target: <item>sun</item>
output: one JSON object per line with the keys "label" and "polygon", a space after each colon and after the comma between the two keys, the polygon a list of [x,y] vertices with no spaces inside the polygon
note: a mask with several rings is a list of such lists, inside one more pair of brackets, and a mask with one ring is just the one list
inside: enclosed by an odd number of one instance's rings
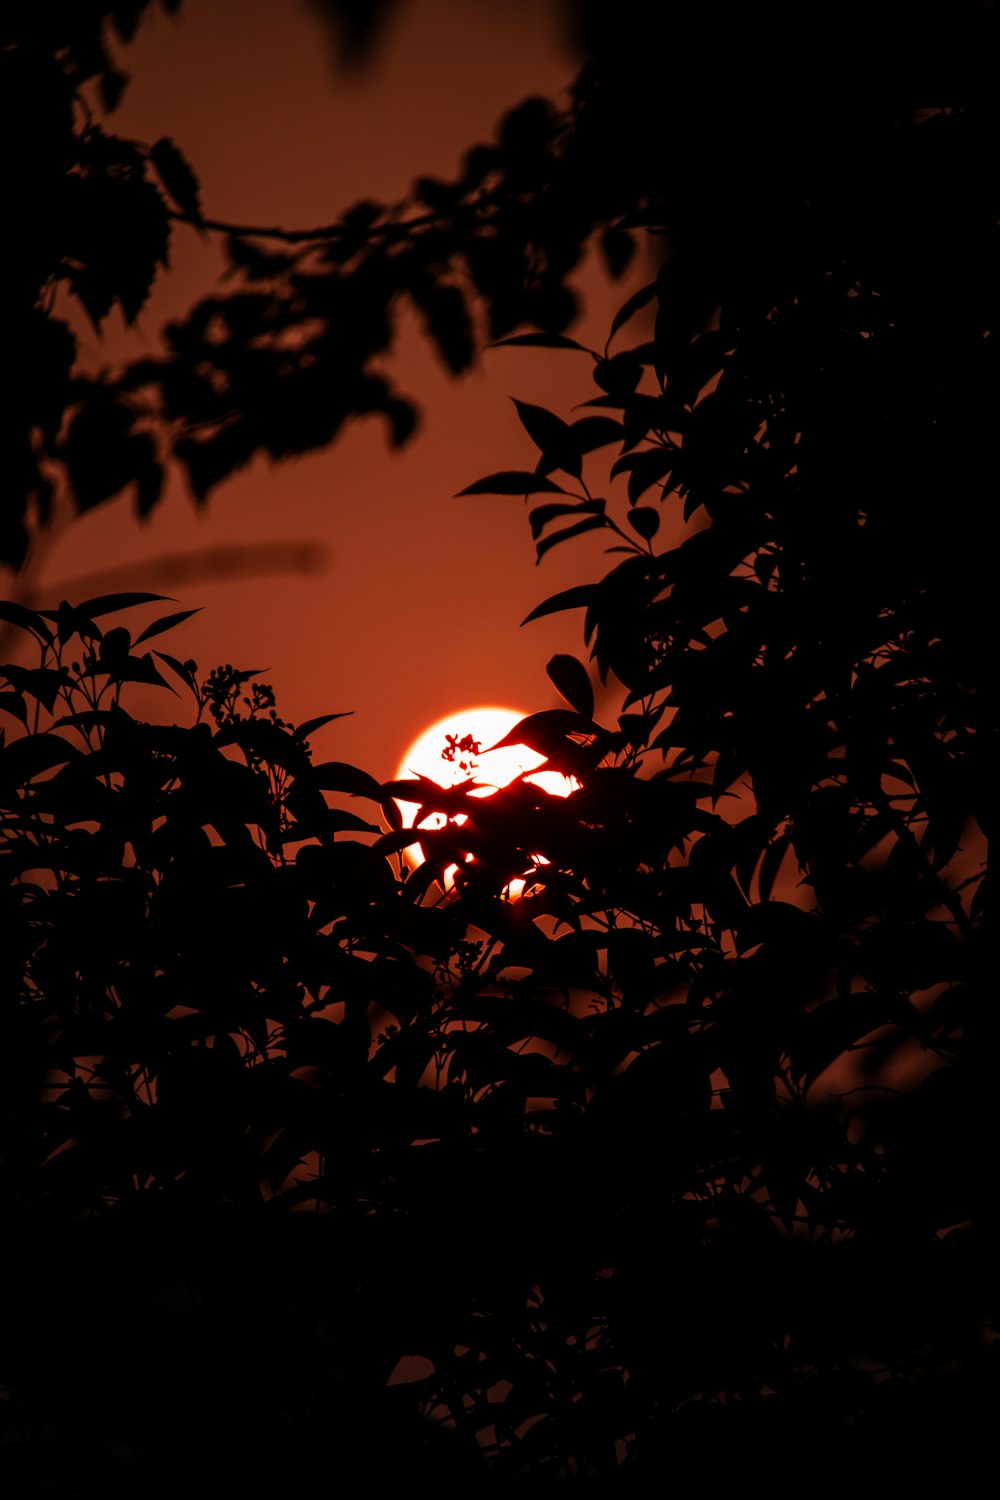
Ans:
{"label": "sun", "polygon": [[[401,760],[396,776],[397,781],[420,775],[446,788],[473,778],[479,785],[470,795],[486,798],[524,774],[528,781],[554,796],[565,797],[578,788],[578,781],[559,772],[544,770],[545,756],[521,744],[493,749],[527,714],[509,707],[479,706],[453,712],[435,722],[412,743]],[[396,799],[405,827],[413,827],[419,805]],[[404,851],[408,862],[414,867],[423,862],[424,854],[419,844],[412,844]],[[416,826],[431,829],[443,827],[447,820],[443,814],[431,814]],[[448,889],[454,884],[455,866],[446,871],[445,884]],[[523,881],[511,882],[510,895],[520,894],[524,887]]]}

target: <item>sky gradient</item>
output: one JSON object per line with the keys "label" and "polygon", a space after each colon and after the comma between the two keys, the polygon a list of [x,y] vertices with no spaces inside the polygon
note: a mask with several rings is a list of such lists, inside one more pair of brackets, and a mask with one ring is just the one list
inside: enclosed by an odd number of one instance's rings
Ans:
{"label": "sky gradient", "polygon": [[[453,498],[465,484],[496,469],[532,466],[536,456],[508,397],[548,404],[567,416],[588,375],[582,356],[527,350],[490,350],[461,381],[449,378],[427,345],[415,315],[404,313],[390,372],[423,409],[419,435],[401,452],[389,453],[380,419],[352,424],[328,450],[280,466],[257,463],[219,488],[198,514],[178,474],[149,522],[138,523],[127,495],[65,525],[25,580],[37,605],[115,588],[148,588],[204,610],[173,636],[172,653],[195,658],[203,672],[220,662],[265,669],[284,717],[297,721],[326,712],[353,712],[323,732],[318,754],[361,764],[382,780],[392,775],[406,746],[432,721],[465,704],[498,702],[532,711],[558,702],[543,669],[554,650],[582,653],[576,614],[518,626],[542,597],[605,571],[599,545],[590,536],[546,556],[537,569],[525,509],[515,497]],[[489,137],[504,110],[532,93],[559,100],[577,70],[557,4],[410,0],[393,15],[372,68],[347,77],[334,68],[324,31],[297,0],[188,0],[174,20],[155,10],[120,57],[132,83],[110,123],[115,132],[149,143],[166,134],[179,144],[200,176],[205,213],[211,218],[294,227],[330,222],[360,198],[397,199],[417,174],[453,175],[465,148]],[[154,351],[162,325],[211,290],[223,263],[217,244],[177,226],[170,264],[134,330],[112,315],[100,344],[89,327],[79,327],[82,356],[89,367]],[[577,282],[584,302],[577,336],[603,342],[612,312],[648,272],[638,265],[627,282],[613,284],[590,262]],[[263,570],[257,576],[178,577],[177,556],[195,561],[234,547],[255,547]],[[170,716],[148,696],[132,711]],[[286,554],[308,567],[279,568]]]}

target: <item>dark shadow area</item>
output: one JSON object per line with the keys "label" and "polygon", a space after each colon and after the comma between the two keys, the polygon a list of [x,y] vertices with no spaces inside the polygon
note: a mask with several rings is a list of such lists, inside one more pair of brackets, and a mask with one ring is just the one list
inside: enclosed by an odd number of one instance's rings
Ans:
{"label": "dark shadow area", "polygon": [[[18,562],[58,483],[85,509],[133,485],[140,513],[156,505],[164,467],[179,464],[198,500],[259,450],[278,460],[331,442],[346,421],[375,412],[405,441],[412,409],[371,362],[387,348],[400,298],[421,308],[432,343],[456,373],[474,360],[473,305],[492,334],[579,371],[565,414],[519,401],[523,440],[506,471],[472,479],[457,506],[497,493],[524,503],[537,554],[597,530],[608,539],[608,571],[540,603],[531,617],[579,609],[587,661],[559,654],[547,670],[566,707],[531,714],[510,734],[580,784],[562,800],[522,778],[490,799],[421,779],[386,784],[313,748],[336,742],[335,713],[293,726],[258,673],[179,660],[169,634],[187,615],[151,591],[112,592],[46,609],[0,604],[32,658],[0,669],[0,1038],[0,1201],[7,1272],[0,1290],[0,1480],[17,1496],[168,1496],[196,1482],[238,1499],[330,1484],[460,1496],[718,1494],[749,1479],[818,1496],[971,1488],[990,1456],[997,1395],[997,1028],[985,882],[996,760],[988,533],[997,386],[997,112],[809,102],[679,107],[635,49],[594,38],[569,111],[527,100],[450,183],[419,182],[405,205],[363,205],[324,230],[228,234],[234,277],[169,331],[167,351],[97,382],[73,375],[73,338],[48,295],[64,279],[94,319],[141,306],[174,224],[208,219],[176,148],[119,142],[73,112],[79,79],[104,75],[91,30],[75,21],[61,51],[25,31],[1,60],[44,104],[8,177],[88,205],[87,217],[55,215],[25,239],[3,291],[17,330],[4,556]],[[575,342],[569,274],[586,251],[622,269],[647,232],[666,249],[657,277],[625,304],[599,349]],[[177,693],[176,723],[147,724],[129,712],[133,683]],[[401,827],[400,797],[449,820],[435,832]],[[591,672],[619,690],[621,712],[598,721]]]}

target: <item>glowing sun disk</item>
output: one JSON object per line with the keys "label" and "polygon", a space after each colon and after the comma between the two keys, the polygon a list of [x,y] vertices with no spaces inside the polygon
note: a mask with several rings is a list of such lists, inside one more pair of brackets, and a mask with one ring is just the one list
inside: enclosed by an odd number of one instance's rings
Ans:
{"label": "glowing sun disk", "polygon": [[[472,779],[478,784],[469,795],[486,798],[521,776],[553,796],[566,797],[580,784],[559,772],[542,770],[547,758],[523,744],[493,748],[526,714],[509,708],[482,706],[454,712],[436,721],[413,742],[402,759],[395,777],[400,780],[421,775],[446,789]],[[404,827],[413,827],[420,805],[398,800]],[[424,818],[416,826],[429,829],[442,828],[449,819],[439,813]],[[418,843],[405,850],[409,864],[417,867],[425,857]],[[446,871],[446,886],[452,886],[455,866]],[[511,894],[519,894],[524,882],[511,883]],[[460,814],[453,820],[459,825],[467,820]]]}

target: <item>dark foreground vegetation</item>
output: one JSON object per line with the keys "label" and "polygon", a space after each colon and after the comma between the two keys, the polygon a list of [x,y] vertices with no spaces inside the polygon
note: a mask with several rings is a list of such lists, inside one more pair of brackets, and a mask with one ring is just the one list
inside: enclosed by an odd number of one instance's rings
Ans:
{"label": "dark foreground vegetation", "polygon": [[[4,290],[26,327],[21,487],[5,512],[10,559],[45,521],[46,488],[68,483],[83,509],[133,484],[142,510],[155,504],[163,466],[180,462],[199,497],[261,448],[274,458],[329,442],[344,419],[378,407],[405,439],[406,402],[367,370],[401,296],[425,305],[431,335],[456,370],[474,356],[472,309],[549,361],[578,361],[580,411],[520,405],[525,447],[467,492],[525,496],[538,554],[589,529],[608,534],[609,570],[535,609],[582,609],[583,643],[622,711],[602,722],[582,659],[549,663],[566,709],[532,714],[516,734],[581,784],[561,802],[523,782],[486,801],[422,784],[423,807],[468,817],[421,839],[428,861],[412,870],[390,785],[312,752],[336,727],[286,724],[256,673],[199,670],[170,654],[170,629],[184,613],[142,592],[0,613],[23,647],[4,671],[0,794],[3,1282],[0,1286],[0,1476],[11,1495],[167,1497],[194,1483],[230,1497],[428,1487],[433,1495],[720,1494],[731,1483],[861,1494],[908,1482],[962,1491],[988,1448],[996,1404],[998,1022],[985,933],[985,859],[995,764],[984,515],[995,489],[996,115],[821,104],[693,116],[650,94],[605,36],[564,115],[534,100],[507,118],[497,147],[470,154],[462,183],[423,183],[402,211],[371,205],[312,235],[230,235],[240,279],[171,331],[168,353],[93,383],[72,375],[72,335],[45,297],[63,279],[95,319],[141,304],[156,264],[62,243],[64,216]],[[65,131],[34,140],[67,179],[149,224],[202,216],[182,159],[72,124],[80,78],[113,79],[82,49],[83,28],[53,60],[26,34],[2,61],[68,98]],[[579,349],[565,277],[594,235],[619,268],[650,230],[665,250],[658,274],[619,314],[606,348]],[[179,694],[175,724],[146,723],[128,710],[136,683]],[[277,334],[300,320],[317,341],[293,362]],[[366,295],[386,318],[351,320]]]}

